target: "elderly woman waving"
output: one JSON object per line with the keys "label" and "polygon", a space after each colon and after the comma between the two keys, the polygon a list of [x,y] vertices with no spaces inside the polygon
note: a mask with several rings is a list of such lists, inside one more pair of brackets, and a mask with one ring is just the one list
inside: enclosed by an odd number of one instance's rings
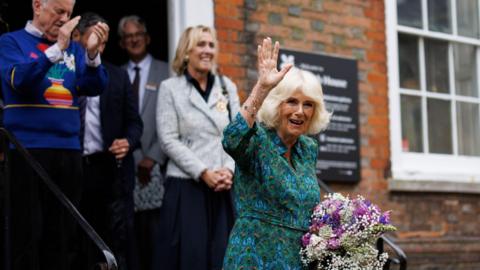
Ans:
{"label": "elderly woman waving", "polygon": [[318,133],[328,125],[330,115],[325,108],[321,85],[312,73],[287,66],[278,71],[276,67],[279,48],[278,42],[272,47],[271,38],[263,39],[263,44],[258,46],[258,80],[251,93],[234,120],[224,131],[223,145],[225,150],[235,159],[237,166],[234,177],[235,181],[234,189],[238,216],[231,234],[224,262],[224,269],[303,269],[299,254],[301,237],[308,229],[310,216],[314,207],[320,201],[320,193],[315,170],[318,148],[317,141],[305,135]]}

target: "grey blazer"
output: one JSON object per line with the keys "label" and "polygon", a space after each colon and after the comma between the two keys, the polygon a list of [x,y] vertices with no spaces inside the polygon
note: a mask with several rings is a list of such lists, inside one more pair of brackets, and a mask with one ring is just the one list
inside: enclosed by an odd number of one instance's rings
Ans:
{"label": "grey blazer", "polygon": [[[207,103],[201,96],[195,88],[186,80],[185,76],[181,75],[169,79],[162,82],[158,96],[157,117],[157,130],[162,148],[169,158],[166,175],[181,178],[191,178],[199,181],[200,174],[206,169],[217,169],[225,166],[234,172],[234,160],[223,150],[222,143],[223,130],[229,122],[229,112],[220,108],[222,103],[226,105],[227,99],[223,94],[219,79],[217,75]],[[236,87],[230,79],[224,77],[229,99],[232,118],[238,113],[240,105]]]}
{"label": "grey blazer", "polygon": [[[164,180],[160,170],[160,165],[164,164],[166,160],[166,156],[160,148],[157,132],[156,123],[157,99],[160,83],[169,76],[169,68],[167,63],[152,58],[146,84],[142,107],[140,115],[144,124],[143,133],[140,140],[141,148],[136,149],[133,154],[136,166],[145,156],[152,159],[157,163],[154,167],[151,173],[151,181],[145,186],[141,185],[137,177],[134,193],[135,210],[138,211],[159,208],[162,204],[164,189],[163,184]],[[127,65],[124,65],[123,68],[127,69]],[[137,166],[135,167],[135,171],[137,171]]]}
{"label": "grey blazer", "polygon": [[[145,86],[145,90],[142,107],[140,115],[144,124],[143,133],[140,140],[141,144],[141,149],[134,152],[136,164],[146,156],[151,158],[160,164],[163,164],[166,158],[160,147],[157,135],[156,122],[157,100],[158,90],[161,82],[169,77],[169,68],[167,63],[152,58],[152,60],[149,71],[147,82]],[[127,65],[124,65],[123,68],[127,69]]]}

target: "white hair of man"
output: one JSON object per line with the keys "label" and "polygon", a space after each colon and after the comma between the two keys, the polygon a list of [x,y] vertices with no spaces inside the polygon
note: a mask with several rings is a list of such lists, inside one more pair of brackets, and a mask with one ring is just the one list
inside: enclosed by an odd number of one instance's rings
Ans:
{"label": "white hair of man", "polygon": [[[43,5],[47,3],[47,2],[51,0],[40,0],[42,4]],[[33,5],[35,0],[32,0],[32,7]],[[77,0],[73,0],[74,5],[76,1]]]}
{"label": "white hair of man", "polygon": [[118,26],[118,34],[120,38],[123,38],[124,34],[123,30],[127,22],[133,22],[142,27],[143,27],[144,32],[147,33],[147,30],[146,23],[143,19],[136,15],[128,15],[130,16],[125,16],[120,19]]}

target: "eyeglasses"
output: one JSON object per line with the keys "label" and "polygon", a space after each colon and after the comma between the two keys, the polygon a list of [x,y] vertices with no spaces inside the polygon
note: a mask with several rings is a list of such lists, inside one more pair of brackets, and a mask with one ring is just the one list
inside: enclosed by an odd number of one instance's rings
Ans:
{"label": "eyeglasses", "polygon": [[134,32],[136,33],[132,33],[124,34],[123,37],[125,40],[131,40],[135,38],[140,38],[145,36],[146,34],[146,32]]}

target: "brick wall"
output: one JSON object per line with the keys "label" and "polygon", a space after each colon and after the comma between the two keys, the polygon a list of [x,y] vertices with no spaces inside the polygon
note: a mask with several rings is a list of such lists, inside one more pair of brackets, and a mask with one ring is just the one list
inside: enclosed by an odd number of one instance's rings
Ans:
{"label": "brick wall", "polygon": [[245,89],[247,89],[247,84],[245,63],[248,63],[250,58],[249,53],[247,53],[247,44],[252,43],[246,38],[245,27],[245,17],[244,0],[220,0],[214,1],[215,15],[215,22],[217,33],[217,37],[220,44],[218,63],[221,72],[230,77],[237,85],[242,101],[245,97]]}
{"label": "brick wall", "polygon": [[389,195],[388,198],[395,212],[394,219],[398,227],[397,240],[407,254],[409,263],[409,269],[467,270],[480,269],[480,201],[477,194],[473,195],[436,193],[395,193]]}
{"label": "brick wall", "polygon": [[[256,46],[263,37],[269,36],[278,41],[285,48],[335,55],[357,59],[358,63],[359,97],[362,180],[356,185],[333,185],[333,189],[347,193],[360,193],[387,209],[394,209],[393,219],[399,230],[395,236],[409,257],[409,269],[480,269],[480,202],[476,197],[459,194],[392,193],[387,190],[388,178],[390,174],[388,99],[384,2],[379,0],[279,0],[275,1],[259,0],[215,0],[215,23],[220,43],[219,65],[222,71],[236,82],[242,98],[246,97],[256,79]],[[433,258],[439,262],[434,265]]]}

